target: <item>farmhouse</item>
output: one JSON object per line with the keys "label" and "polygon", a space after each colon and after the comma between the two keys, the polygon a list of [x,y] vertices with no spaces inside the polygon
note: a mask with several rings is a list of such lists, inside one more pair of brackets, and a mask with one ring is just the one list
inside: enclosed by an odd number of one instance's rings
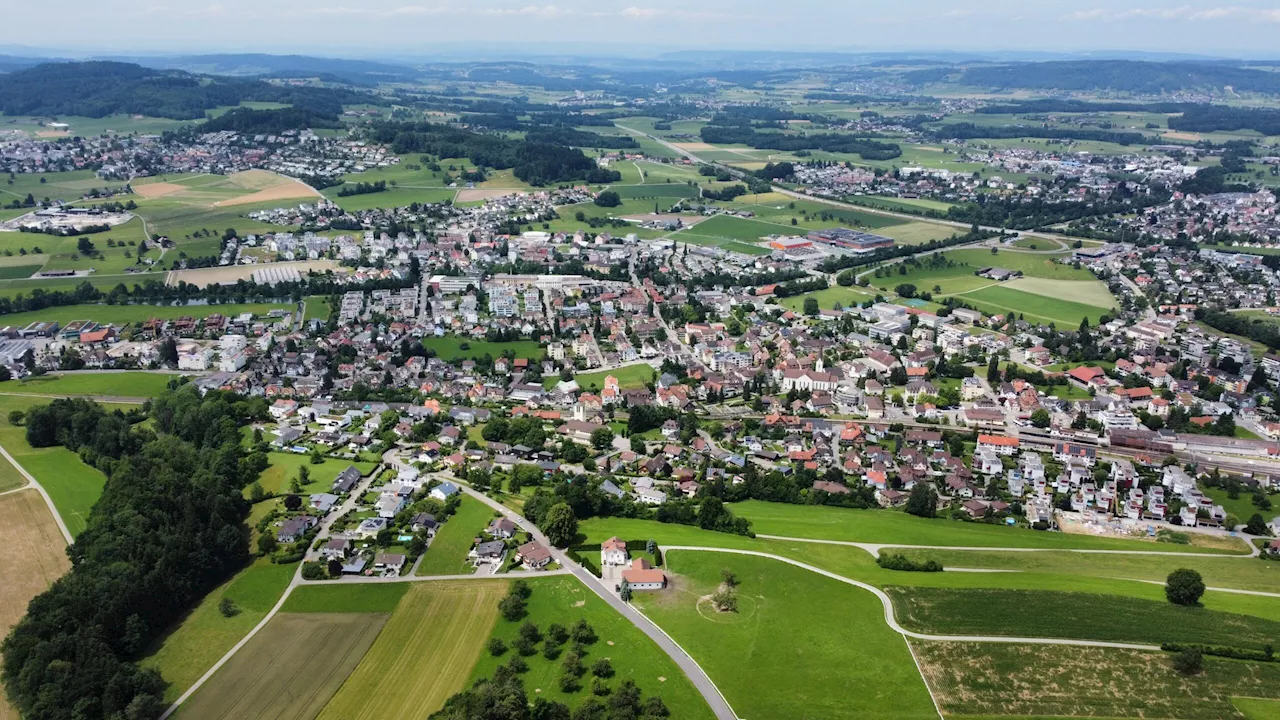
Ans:
{"label": "farmhouse", "polygon": [[602,543],[601,558],[601,566],[623,566],[627,564],[629,559],[626,543],[615,536]]}
{"label": "farmhouse", "polygon": [[632,590],[659,590],[665,588],[667,579],[663,571],[652,567],[645,558],[636,558],[632,563],[630,568],[622,572],[622,579],[626,581]]}

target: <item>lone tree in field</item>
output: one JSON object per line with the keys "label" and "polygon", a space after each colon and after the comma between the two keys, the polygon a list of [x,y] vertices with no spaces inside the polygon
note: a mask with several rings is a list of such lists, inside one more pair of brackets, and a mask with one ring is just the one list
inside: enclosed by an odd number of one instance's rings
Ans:
{"label": "lone tree in field", "polygon": [[1205,590],[1205,586],[1200,573],[1194,570],[1184,568],[1173,571],[1167,578],[1165,591],[1167,598],[1171,603],[1188,606],[1196,606]]}
{"label": "lone tree in field", "polygon": [[937,496],[932,487],[924,483],[918,483],[912,488],[905,507],[905,511],[910,514],[926,518],[936,518]]}
{"label": "lone tree in field", "polygon": [[542,528],[548,539],[552,544],[558,547],[566,547],[572,542],[577,533],[577,521],[571,508],[566,503],[560,503],[549,508]]}
{"label": "lone tree in field", "polygon": [[1203,662],[1202,653],[1197,650],[1188,648],[1183,650],[1174,656],[1172,663],[1175,670],[1185,676],[1190,676],[1198,674],[1203,670]]}

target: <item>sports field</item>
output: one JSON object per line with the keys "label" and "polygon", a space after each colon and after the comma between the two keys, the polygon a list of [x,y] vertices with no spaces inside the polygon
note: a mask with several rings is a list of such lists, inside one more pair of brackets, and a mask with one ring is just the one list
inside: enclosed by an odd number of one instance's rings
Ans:
{"label": "sports field", "polygon": [[371,646],[388,617],[386,613],[282,613],[277,615],[181,707],[181,718],[310,720],[319,713]]}
{"label": "sports field", "polygon": [[[880,601],[868,592],[786,564],[764,558],[689,551],[670,551],[666,556],[674,587],[661,593],[635,593],[642,610],[687,650],[709,675],[741,718],[934,718],[938,717],[904,639],[885,625]],[[721,569],[731,570],[738,578],[738,613],[718,613],[706,599],[721,581]]]}
{"label": "sports field", "polygon": [[[7,550],[0,558],[0,577],[5,578],[0,584],[0,634],[6,635],[25,613],[29,601],[47,588],[69,569],[65,541],[41,496],[34,489],[0,495],[0,544]],[[18,714],[0,697],[0,720],[18,720]]]}
{"label": "sports field", "polygon": [[369,650],[318,717],[328,720],[417,720],[437,711],[450,696],[463,688],[497,620],[498,603],[507,591],[509,583],[497,580],[415,583],[406,594]]}
{"label": "sports field", "polygon": [[475,499],[464,497],[455,514],[447,519],[438,530],[418,565],[415,575],[454,575],[472,572],[472,567],[464,562],[474,540],[493,519],[493,511],[486,505]]}
{"label": "sports field", "polygon": [[1179,674],[1171,667],[1171,654],[1118,649],[990,643],[911,642],[936,698],[946,715],[1015,716],[1058,716],[1174,718],[1181,720],[1220,720],[1239,717],[1232,705],[1232,696],[1280,698],[1280,663],[1259,663],[1204,657],[1204,672],[1190,677]]}
{"label": "sports field", "polygon": [[[514,623],[499,619],[492,635],[510,647],[518,635],[518,629],[525,621],[534,623],[545,634],[553,622],[569,628],[580,620],[586,621],[597,634],[597,642],[587,645],[583,663],[588,668],[599,659],[607,657],[616,673],[606,681],[611,688],[626,680],[632,680],[646,697],[653,695],[661,697],[675,719],[700,720],[713,717],[710,709],[687,677],[657,645],[575,578],[569,577],[530,578],[531,595],[528,600],[528,616]],[[557,683],[562,672],[560,659],[550,660],[543,655],[545,644],[539,644],[538,653],[524,658],[529,669],[521,676],[529,695],[565,703],[572,708],[591,693],[588,680],[583,688],[573,693],[564,693]],[[492,676],[499,665],[509,662],[515,651],[509,650],[498,658],[485,651],[472,671],[471,681]]]}
{"label": "sports field", "polygon": [[481,339],[469,339],[456,336],[423,338],[423,344],[425,348],[433,350],[440,359],[447,361],[482,357],[487,354],[494,358],[501,356],[504,352],[515,352],[515,357],[536,360],[543,356],[543,351],[536,342],[528,340],[505,342],[491,342]]}
{"label": "sports field", "polygon": [[[297,568],[296,564],[285,565],[273,564],[269,558],[259,558],[211,593],[169,633],[160,639],[141,662],[144,667],[157,669],[169,684],[166,690],[166,700],[173,700],[186,690],[222,656],[262,620],[279,599]],[[224,617],[217,607],[224,597],[231,600],[238,612],[231,617]]]}

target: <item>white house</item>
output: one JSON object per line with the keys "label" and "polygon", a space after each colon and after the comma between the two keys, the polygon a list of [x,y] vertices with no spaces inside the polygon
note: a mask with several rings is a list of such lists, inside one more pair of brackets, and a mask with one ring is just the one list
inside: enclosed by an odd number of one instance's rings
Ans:
{"label": "white house", "polygon": [[626,543],[615,536],[602,543],[601,558],[601,566],[624,566],[628,564],[629,558]]}

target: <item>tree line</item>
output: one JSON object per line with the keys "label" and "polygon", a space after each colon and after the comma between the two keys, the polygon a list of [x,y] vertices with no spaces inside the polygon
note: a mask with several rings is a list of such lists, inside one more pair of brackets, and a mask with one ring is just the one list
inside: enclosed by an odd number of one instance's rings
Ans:
{"label": "tree line", "polygon": [[708,125],[699,130],[703,142],[711,144],[745,144],[753,148],[786,151],[809,150],[822,150],[828,152],[858,154],[865,160],[890,160],[901,156],[901,148],[897,144],[879,142],[844,134],[820,133],[805,135],[790,135],[773,132],[760,132],[751,127]]}
{"label": "tree line", "polygon": [[70,720],[74,718],[154,718],[163,710],[165,682],[156,670],[137,665],[147,648],[205,596],[250,560],[243,522],[249,509],[241,491],[265,468],[265,457],[245,456],[239,428],[252,417],[265,416],[265,404],[216,391],[203,397],[188,384],[165,392],[148,405],[153,428],[134,423],[142,414],[109,413],[89,400],[58,400],[30,411],[26,419],[28,440],[35,446],[64,445],[109,475],[103,492],[88,517],[87,526],[68,550],[72,569],[48,590],[33,599],[26,614],[3,641],[3,677],[9,700],[27,720]]}

